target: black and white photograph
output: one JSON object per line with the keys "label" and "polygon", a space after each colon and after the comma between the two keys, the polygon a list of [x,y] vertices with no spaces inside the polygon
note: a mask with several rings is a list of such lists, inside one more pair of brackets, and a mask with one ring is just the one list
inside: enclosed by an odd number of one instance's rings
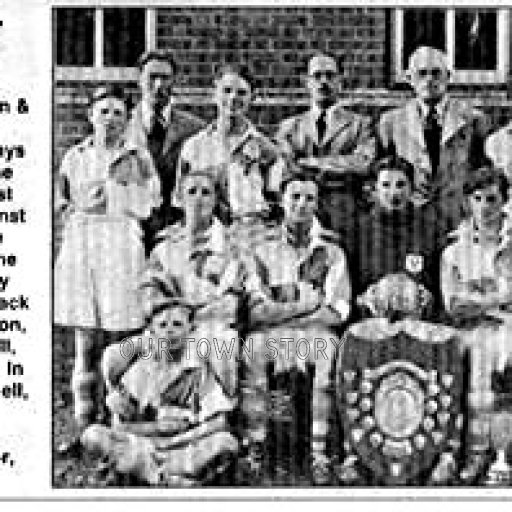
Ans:
{"label": "black and white photograph", "polygon": [[52,56],[52,352],[51,485],[53,489],[326,488],[511,488],[512,482],[512,8],[504,6],[333,5],[190,5],[162,2],[60,2],[51,8]]}

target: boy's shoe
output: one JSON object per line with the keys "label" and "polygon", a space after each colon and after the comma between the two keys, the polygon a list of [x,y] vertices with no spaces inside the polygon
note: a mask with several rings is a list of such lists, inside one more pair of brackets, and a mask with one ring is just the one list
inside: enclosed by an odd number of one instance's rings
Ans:
{"label": "boy's shoe", "polygon": [[358,461],[357,457],[353,455],[350,455],[342,461],[338,460],[332,462],[333,470],[336,480],[339,485],[344,485],[348,486],[355,485],[360,485],[364,483],[363,477],[358,468]]}
{"label": "boy's shoe", "polygon": [[311,457],[311,463],[310,467],[311,477],[312,483],[317,486],[325,486],[332,485],[334,480],[333,477],[333,472],[332,463],[329,457],[324,453],[313,453]]}
{"label": "boy's shoe", "polygon": [[243,448],[242,456],[240,460],[242,476],[242,480],[245,481],[252,486],[262,485],[263,480],[265,476],[265,461],[266,459],[265,446],[263,442],[253,441]]}
{"label": "boy's shoe", "polygon": [[463,485],[473,485],[478,483],[485,475],[492,461],[492,455],[489,450],[485,451],[474,451],[469,455],[468,460],[464,465],[462,470],[460,471],[459,478]]}
{"label": "boy's shoe", "polygon": [[448,452],[441,454],[440,460],[433,470],[427,483],[427,485],[434,486],[445,485],[453,485],[457,479],[457,464],[452,454]]}

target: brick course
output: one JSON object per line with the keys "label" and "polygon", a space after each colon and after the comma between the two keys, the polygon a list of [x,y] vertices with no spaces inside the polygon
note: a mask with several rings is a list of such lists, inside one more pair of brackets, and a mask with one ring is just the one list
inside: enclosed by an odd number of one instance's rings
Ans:
{"label": "brick course", "polygon": [[283,88],[300,86],[295,75],[304,71],[308,56],[315,50],[328,50],[340,56],[344,75],[352,77],[359,87],[385,87],[387,83],[387,56],[385,52],[389,11],[385,9],[323,8],[308,9],[256,8],[206,9],[202,8],[164,8],[157,11],[157,47],[177,50],[177,57],[186,70],[184,85],[192,87],[204,87],[204,77],[200,65],[206,54],[212,62],[228,62],[247,61],[261,88]]}

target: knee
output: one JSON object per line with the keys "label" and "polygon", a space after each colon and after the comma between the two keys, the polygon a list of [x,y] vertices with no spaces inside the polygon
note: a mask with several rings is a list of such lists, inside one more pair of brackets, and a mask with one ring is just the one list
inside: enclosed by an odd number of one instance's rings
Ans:
{"label": "knee", "polygon": [[127,358],[123,355],[120,344],[115,344],[106,348],[103,354],[101,362],[101,372],[104,379],[107,383],[115,383],[119,379],[126,369],[128,363]]}

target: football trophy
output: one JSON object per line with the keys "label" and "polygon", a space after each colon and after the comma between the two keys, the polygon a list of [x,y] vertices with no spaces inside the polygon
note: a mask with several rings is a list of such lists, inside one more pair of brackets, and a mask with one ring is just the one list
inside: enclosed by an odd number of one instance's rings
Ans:
{"label": "football trophy", "polygon": [[382,328],[382,319],[371,319],[354,326],[347,334],[342,356],[338,362],[337,381],[338,400],[344,433],[346,456],[369,476],[368,484],[403,485],[417,482],[419,477],[433,471],[440,461],[454,460],[461,443],[463,399],[463,366],[457,337],[452,330],[430,324],[430,330],[417,322],[386,329]]}
{"label": "football trophy", "polygon": [[338,476],[347,483],[390,485],[447,484],[454,475],[455,463],[462,440],[464,399],[463,382],[464,367],[457,331],[447,326],[421,321],[428,314],[431,304],[431,293],[404,274],[392,274],[373,284],[357,302],[374,316],[351,326],[345,335],[345,342],[337,366],[337,399],[344,437],[345,461]]}
{"label": "football trophy", "polygon": [[496,451],[496,460],[490,467],[487,472],[486,485],[497,486],[510,486],[512,483],[512,468],[507,461],[506,451],[512,439],[512,412],[508,411],[501,411],[491,415],[490,420],[490,433],[491,443]]}

